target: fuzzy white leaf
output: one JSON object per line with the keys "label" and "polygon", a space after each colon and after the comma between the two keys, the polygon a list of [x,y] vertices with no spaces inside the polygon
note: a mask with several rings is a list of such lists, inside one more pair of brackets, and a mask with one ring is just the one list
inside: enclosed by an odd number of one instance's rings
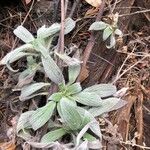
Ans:
{"label": "fuzzy white leaf", "polygon": [[42,143],[46,143],[53,142],[57,140],[62,137],[62,136],[66,134],[66,131],[62,128],[58,129],[57,129],[49,132],[42,137],[41,142]]}
{"label": "fuzzy white leaf", "polygon": [[41,28],[38,29],[37,34],[37,38],[41,38],[41,39],[49,37],[59,32],[61,27],[61,25],[57,23],[52,24],[50,27],[47,28],[47,26],[46,28],[44,24]]}
{"label": "fuzzy white leaf", "polygon": [[65,20],[65,32],[64,30],[65,34],[66,34],[70,33],[75,27],[76,23],[73,19],[69,18],[68,18],[66,19]]}
{"label": "fuzzy white leaf", "polygon": [[24,45],[20,47],[15,49],[10,52],[0,61],[0,65],[5,65],[9,62],[10,63],[15,62],[11,60],[16,60],[16,55],[21,52],[25,52],[25,51],[33,49],[33,46],[30,44],[24,44]]}
{"label": "fuzzy white leaf", "polygon": [[70,105],[70,100],[69,100],[66,98],[62,98],[60,101],[60,109],[59,114],[61,117],[63,121],[69,128],[73,130],[77,130],[81,128],[82,122],[82,118],[77,110],[77,107],[72,105],[71,103]]}
{"label": "fuzzy white leaf", "polygon": [[71,66],[68,67],[69,79],[69,83],[71,83],[75,82],[75,81],[78,76],[80,72],[81,67],[80,64],[79,65],[75,65]]}
{"label": "fuzzy white leaf", "polygon": [[49,56],[48,49],[45,48],[40,41],[36,40],[33,42],[34,48],[35,50],[39,52],[46,58],[47,56],[48,54]]}
{"label": "fuzzy white leaf", "polygon": [[36,92],[37,91],[43,88],[43,87],[50,86],[50,83],[38,82],[40,83],[35,83],[28,85],[24,86],[21,90],[21,94],[19,98],[21,99],[19,100],[26,100],[26,98],[30,96]]}
{"label": "fuzzy white leaf", "polygon": [[46,73],[50,80],[51,80],[57,84],[65,83],[64,82],[64,80],[63,75],[61,71],[49,54],[48,54],[46,58],[42,56],[41,57],[43,66]]}
{"label": "fuzzy white leaf", "polygon": [[58,93],[53,93],[48,99],[48,100],[52,100],[57,102],[61,101],[60,100],[63,96],[61,92],[56,92]]}
{"label": "fuzzy white leaf", "polygon": [[51,101],[44,106],[40,108],[39,108],[35,111],[34,112],[31,116],[29,120],[30,123],[33,129],[36,130],[43,126],[51,117],[55,108],[56,104],[54,101]]}
{"label": "fuzzy white leaf", "polygon": [[121,30],[117,29],[113,32],[117,35],[122,36],[123,34]]}
{"label": "fuzzy white leaf", "polygon": [[102,137],[99,124],[98,123],[91,113],[88,113],[90,112],[80,107],[78,107],[78,112],[79,112],[83,119],[82,128],[82,130],[84,126],[88,124],[87,123],[91,122],[92,121],[94,122],[92,123],[91,123],[89,127],[93,133],[99,137],[101,140],[102,138]]}
{"label": "fuzzy white leaf", "polygon": [[[95,117],[102,115],[104,113],[105,113],[112,111],[117,109],[114,107],[116,105],[121,101],[121,102],[123,101],[118,98],[109,98],[104,100],[103,100],[100,107],[97,107],[89,109],[88,111]],[[125,105],[125,103],[122,105],[120,105],[121,107]],[[117,107],[118,110],[119,107]]]}
{"label": "fuzzy white leaf", "polygon": [[89,92],[83,91],[82,92],[72,95],[71,98],[72,99],[82,104],[89,106],[100,106],[101,105],[101,101],[102,101],[100,97],[100,96],[93,92]]}
{"label": "fuzzy white leaf", "polygon": [[105,29],[103,32],[103,40],[105,41],[113,32],[112,28],[109,26],[106,28]]}
{"label": "fuzzy white leaf", "polygon": [[26,112],[21,114],[21,116],[19,118],[17,125],[17,134],[20,130],[24,130],[26,128],[31,128],[31,126],[29,122],[29,118],[30,118],[34,111],[28,111]]}
{"label": "fuzzy white leaf", "polygon": [[87,92],[91,92],[95,93],[101,97],[107,97],[112,95],[116,93],[117,91],[116,86],[115,86],[111,84],[96,84],[98,85],[94,85],[85,89],[84,91]]}
{"label": "fuzzy white leaf", "polygon": [[116,41],[115,37],[113,36],[115,35],[111,35],[110,38],[110,45],[106,45],[107,48],[109,49],[115,47]]}
{"label": "fuzzy white leaf", "polygon": [[59,55],[60,60],[61,59],[69,66],[70,66],[78,65],[82,62],[80,61],[79,60],[75,58],[71,58],[71,57],[65,54],[60,54],[56,52],[55,53],[58,57]]}
{"label": "fuzzy white leaf", "polygon": [[82,89],[82,88],[79,82],[75,83],[71,85],[70,84],[67,88],[67,93],[72,95],[73,94],[79,93]]}
{"label": "fuzzy white leaf", "polygon": [[19,38],[26,43],[30,43],[30,42],[34,41],[34,38],[32,34],[24,27],[20,25],[21,26],[19,26],[14,30],[14,34]]}
{"label": "fuzzy white leaf", "polygon": [[90,27],[89,30],[96,30],[96,31],[105,29],[106,28],[108,24],[105,24],[107,23],[100,21],[96,21],[98,22],[94,22]]}

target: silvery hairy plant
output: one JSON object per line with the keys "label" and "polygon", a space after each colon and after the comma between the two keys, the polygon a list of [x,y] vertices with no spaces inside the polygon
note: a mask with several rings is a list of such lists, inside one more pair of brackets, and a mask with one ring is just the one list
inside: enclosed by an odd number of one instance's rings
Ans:
{"label": "silvery hairy plant", "polygon": [[[69,134],[73,136],[72,137],[74,144],[77,148],[84,141],[91,143],[99,143],[99,144],[95,144],[95,150],[99,145],[102,137],[99,125],[95,118],[96,116],[100,116],[104,113],[114,110],[116,105],[119,103],[123,103],[118,107],[122,107],[125,103],[124,101],[119,98],[113,96],[117,91],[115,86],[111,84],[99,84],[83,89],[82,88],[79,82],[75,82],[78,75],[80,71],[80,63],[72,63],[73,65],[68,65],[68,76],[69,80],[67,84],[63,83],[58,85],[59,89],[58,92],[52,94],[47,98],[48,102],[46,105],[33,111],[29,111],[22,114],[19,119],[17,127],[17,134],[27,140],[32,137],[29,133],[30,129],[37,130],[42,127],[46,123],[48,123],[49,131],[41,139],[39,143],[42,145],[49,144],[56,141],[61,139],[65,134]],[[51,117],[54,116],[58,113],[58,117],[56,123]],[[27,90],[32,91],[36,88],[30,89],[28,88],[22,93],[26,94]],[[62,60],[66,60],[63,54],[59,54]],[[42,82],[37,84],[41,84],[35,87],[42,86]],[[92,134],[88,131],[90,130],[93,132]],[[49,86],[48,84],[45,86]]]}
{"label": "silvery hairy plant", "polygon": [[[27,69],[20,73],[17,86],[20,88],[21,92],[19,99],[22,101],[28,100],[36,96],[41,95],[47,95],[47,103],[46,105],[35,110],[28,111],[21,114],[19,118],[16,130],[18,136],[22,137],[28,143],[34,147],[41,148],[47,148],[61,146],[57,141],[61,142],[62,137],[67,134],[71,135],[71,139],[70,143],[74,146],[74,149],[81,149],[85,150],[89,148],[96,149],[100,149],[102,136],[99,124],[95,117],[99,116],[103,114],[121,107],[126,103],[119,98],[112,96],[116,94],[117,90],[115,86],[111,84],[97,84],[87,88],[83,89],[80,83],[75,81],[79,74],[81,66],[79,65],[82,63],[79,58],[79,54],[78,50],[71,58],[67,52],[60,53],[52,47],[52,42],[53,38],[57,36],[60,30],[60,24],[56,23],[47,28],[44,26],[38,29],[36,38],[26,29],[22,26],[20,26],[14,30],[15,35],[26,43],[24,45],[14,50],[9,53],[1,60],[0,64],[6,65],[10,70],[15,72],[18,71],[13,69],[10,64],[24,57],[27,57]],[[48,82],[33,82],[33,78],[37,70],[46,74],[52,82],[58,85],[58,91],[50,95],[48,89],[52,84]],[[66,83],[63,74],[61,70],[57,65],[55,61],[55,57],[59,57],[68,68],[68,80]],[[48,132],[40,138],[39,142],[33,141],[34,137],[33,138],[34,131],[36,131],[42,127],[47,124]],[[69,33],[75,26],[75,22],[69,17],[65,22],[65,34]],[[119,106],[118,103],[122,103]]]}
{"label": "silvery hairy plant", "polygon": [[106,23],[102,21],[97,21],[92,24],[89,29],[90,30],[100,31],[101,29],[103,32],[103,39],[105,42],[108,38],[110,42],[110,45],[106,45],[107,48],[111,48],[115,47],[116,43],[116,39],[115,35],[117,35],[121,37],[123,35],[121,30],[119,30],[117,25],[118,21],[118,13],[117,13],[113,15],[113,19],[111,24]]}
{"label": "silvery hairy plant", "polygon": [[[56,64],[53,58],[52,59],[53,52],[52,45],[52,41],[54,37],[58,36],[61,26],[62,25],[58,23],[54,23],[49,27],[43,26],[37,30],[37,36],[36,38],[25,28],[23,26],[19,26],[14,30],[14,34],[25,43],[25,44],[15,49],[10,52],[0,61],[0,65],[6,65],[9,70],[16,72],[19,70],[15,70],[9,65],[12,63],[24,57],[27,57],[27,64],[28,68],[20,74],[19,79],[19,84],[18,82],[19,87],[23,86],[23,84],[32,81],[32,79],[37,71],[43,69],[46,74],[50,79],[52,81],[56,83],[56,84],[63,83],[64,79],[62,73]],[[75,22],[71,18],[67,18],[65,21],[65,34],[68,34],[75,26]]]}

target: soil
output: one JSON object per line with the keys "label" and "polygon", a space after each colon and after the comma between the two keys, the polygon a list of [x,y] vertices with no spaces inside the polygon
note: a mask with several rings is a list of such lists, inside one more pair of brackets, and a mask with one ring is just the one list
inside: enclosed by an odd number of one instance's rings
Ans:
{"label": "soil", "polygon": [[[85,49],[90,50],[86,46],[92,44],[90,40],[92,36],[97,37],[91,50],[89,58],[80,77],[80,81],[82,81],[82,85],[85,87],[98,83],[110,83],[115,81],[118,71],[121,75],[115,83],[118,88],[129,87],[127,92],[123,99],[128,102],[126,106],[109,114],[103,128],[107,131],[104,132],[104,145],[108,150],[127,149],[144,149],[144,147],[150,147],[150,61],[149,57],[150,53],[150,13],[141,11],[146,10],[150,10],[150,0],[145,0],[141,1],[137,0],[123,0],[118,2],[114,8],[114,13],[118,11],[121,16],[119,18],[119,27],[124,33],[123,39],[119,39],[117,42],[117,46],[113,49],[107,49],[102,39],[101,32],[100,34],[88,32],[88,29],[90,24],[95,21],[96,16],[98,12],[97,9],[93,10],[91,6],[82,0],[76,6],[72,15],[71,13],[75,2],[70,0],[68,5],[67,16],[71,15],[74,20],[82,18],[86,15],[86,17],[77,22],[75,30],[65,37],[65,47],[72,43],[78,46],[83,54],[81,58],[87,57],[85,53]],[[35,34],[37,29],[43,25],[43,24],[50,25],[55,22],[60,22],[60,5],[59,0],[50,0],[32,1],[27,4],[25,0],[17,0],[13,1],[5,0],[0,0],[0,58],[3,58],[8,52],[22,44],[13,34],[14,29],[23,22],[23,24],[31,33]],[[20,92],[13,92],[12,90],[17,83],[18,73],[14,74],[8,70],[4,66],[0,66],[0,149],[7,150],[21,149],[24,141],[16,137],[15,133],[12,131],[14,127],[14,121],[21,113],[34,107],[30,102],[20,102],[18,98]],[[110,20],[110,9],[109,5],[112,7],[115,2],[111,0],[105,6],[103,11],[102,20]],[[24,69],[24,63],[20,62],[16,62],[12,67],[22,70]],[[43,105],[47,101],[41,102],[45,97],[41,97],[38,105]],[[121,137],[125,143],[119,143]],[[36,77],[39,78],[43,76],[39,75]],[[130,56],[125,62],[125,60],[130,54]],[[114,133],[114,129],[118,131]],[[90,11],[88,15],[86,13]]]}

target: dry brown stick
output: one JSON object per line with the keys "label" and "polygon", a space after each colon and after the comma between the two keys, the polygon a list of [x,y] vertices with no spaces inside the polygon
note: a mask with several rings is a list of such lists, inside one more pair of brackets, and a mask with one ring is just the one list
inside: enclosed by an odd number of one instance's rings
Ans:
{"label": "dry brown stick", "polygon": [[77,6],[78,6],[78,5],[80,1],[81,0],[75,0],[74,2],[70,13],[69,16],[70,17],[72,18]]}
{"label": "dry brown stick", "polygon": [[64,48],[64,31],[65,17],[65,5],[64,0],[61,0],[61,25],[60,38],[60,49],[59,52],[60,50],[63,54]]}
{"label": "dry brown stick", "polygon": [[[80,81],[81,77],[85,67],[86,67],[87,62],[89,58],[90,54],[95,43],[96,38],[95,37],[97,36],[94,36],[94,32],[92,32],[88,43],[84,51],[83,58],[83,62],[80,73],[78,77],[77,81]],[[96,22],[97,21],[101,20],[103,12],[104,12],[105,3],[104,0],[100,6],[98,14],[96,18]]]}
{"label": "dry brown stick", "polygon": [[143,94],[139,89],[138,93],[138,97],[136,103],[135,111],[136,121],[136,126],[138,135],[137,136],[137,143],[138,145],[142,145],[143,143],[143,123],[144,125],[143,120]]}

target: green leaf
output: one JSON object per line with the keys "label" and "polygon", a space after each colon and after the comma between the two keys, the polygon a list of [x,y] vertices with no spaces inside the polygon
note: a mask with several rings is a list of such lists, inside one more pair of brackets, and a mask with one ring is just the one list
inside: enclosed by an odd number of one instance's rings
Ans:
{"label": "green leaf", "polygon": [[94,22],[90,27],[89,30],[102,30],[104,29],[109,25],[101,21],[96,21],[98,22]]}
{"label": "green leaf", "polygon": [[47,58],[47,55],[49,55],[48,49],[45,48],[45,45],[44,47],[40,40],[37,39],[32,42],[34,46],[34,49],[38,52],[40,52],[43,56],[43,57]]}
{"label": "green leaf", "polygon": [[21,26],[19,26],[14,30],[14,34],[19,38],[26,43],[30,43],[30,42],[34,41],[34,37],[33,36],[27,29],[20,25]]}
{"label": "green leaf", "polygon": [[84,140],[93,141],[97,140],[96,139],[95,137],[88,133],[85,133],[83,137]]}
{"label": "green leaf", "polygon": [[117,29],[113,32],[117,35],[122,36],[123,34],[121,30]]}
{"label": "green leaf", "polygon": [[53,131],[51,131],[44,135],[41,140],[41,143],[46,143],[53,142],[57,140],[62,137],[62,136],[66,134],[66,131],[62,128],[58,129],[57,129]]}
{"label": "green leaf", "polygon": [[103,38],[104,42],[113,32],[113,29],[109,26],[103,31]]}
{"label": "green leaf", "polygon": [[69,76],[69,83],[71,83],[75,82],[76,78],[77,78],[80,72],[81,67],[80,64],[78,65],[69,66],[68,70]]}
{"label": "green leaf", "polygon": [[109,112],[113,110],[112,108],[119,103],[120,99],[118,98],[109,98],[104,100],[103,100],[100,107],[97,107],[89,109],[88,111],[95,117],[102,115],[104,113]]}
{"label": "green leaf", "polygon": [[85,89],[84,91],[87,92],[92,92],[100,96],[101,97],[107,97],[112,95],[116,93],[117,91],[116,86],[115,86],[111,84],[96,84],[98,85],[94,85]]}
{"label": "green leaf", "polygon": [[[99,137],[100,137],[100,140],[102,138],[102,134],[101,133],[99,124],[94,117],[90,112],[80,107],[78,107],[78,111],[82,117],[83,123],[82,121],[82,125],[81,128],[82,126],[81,130],[84,126],[88,125],[86,126],[89,126],[89,127],[93,133]],[[88,124],[89,122],[89,125]]]}
{"label": "green leaf", "polygon": [[67,34],[71,32],[75,27],[76,23],[73,19],[69,18],[68,18],[66,19],[65,20],[65,34]]}
{"label": "green leaf", "polygon": [[31,128],[31,124],[29,123],[29,119],[33,113],[35,111],[28,111],[26,112],[21,114],[21,116],[19,118],[17,125],[17,134],[20,130],[24,130],[26,128]]}
{"label": "green leaf", "polygon": [[61,118],[66,125],[72,130],[77,130],[81,128],[82,124],[82,118],[77,110],[78,109],[77,106],[74,106],[68,102],[71,102],[65,98],[62,98],[60,101],[60,107],[58,111],[60,116],[61,116]]}
{"label": "green leaf", "polygon": [[110,36],[110,45],[106,45],[107,48],[109,49],[113,47],[115,47],[116,41],[116,40],[113,34]]}
{"label": "green leaf", "polygon": [[28,85],[24,86],[21,90],[21,94],[19,98],[21,99],[19,100],[24,100],[28,99],[29,95],[31,99],[32,94],[33,94],[44,87],[49,86],[50,86],[50,83],[38,82],[40,83],[35,83]]}
{"label": "green leaf", "polygon": [[71,85],[70,84],[67,88],[67,92],[66,90],[67,95],[70,95],[71,93],[71,95],[79,93],[82,89],[82,88],[79,82],[78,82],[76,83],[75,83]]}
{"label": "green leaf", "polygon": [[0,65],[6,65],[8,63],[12,63],[17,60],[21,58],[18,58],[17,54],[23,51],[30,50],[34,49],[32,48],[34,47],[30,44],[26,44],[22,46],[13,50],[6,55],[0,62]]}
{"label": "green leaf", "polygon": [[49,37],[59,32],[61,27],[61,25],[57,23],[55,23],[50,26],[51,27],[46,28],[44,24],[41,28],[38,29],[37,34],[37,38],[41,38],[41,39]]}
{"label": "green leaf", "polygon": [[56,104],[54,101],[51,101],[44,106],[40,108],[39,108],[35,111],[34,112],[31,116],[29,121],[32,126],[33,129],[36,130],[43,126],[51,117],[55,108]]}
{"label": "green leaf", "polygon": [[54,83],[59,84],[64,83],[64,80],[63,75],[61,71],[49,54],[48,54],[46,58],[42,56],[41,57],[43,66],[46,73],[50,80],[51,79]]}
{"label": "green leaf", "polygon": [[72,99],[82,104],[89,106],[100,106],[101,105],[101,101],[102,101],[100,97],[100,96],[93,92],[82,91],[82,92],[76,94],[71,96],[71,100]]}
{"label": "green leaf", "polygon": [[62,97],[63,96],[61,92],[56,92],[58,93],[53,93],[48,99],[48,100],[52,100],[58,102],[59,102]]}
{"label": "green leaf", "polygon": [[82,123],[81,128],[82,128],[88,123],[93,120],[94,120],[94,118],[88,111],[81,107],[78,107],[78,111],[79,113],[82,117]]}

